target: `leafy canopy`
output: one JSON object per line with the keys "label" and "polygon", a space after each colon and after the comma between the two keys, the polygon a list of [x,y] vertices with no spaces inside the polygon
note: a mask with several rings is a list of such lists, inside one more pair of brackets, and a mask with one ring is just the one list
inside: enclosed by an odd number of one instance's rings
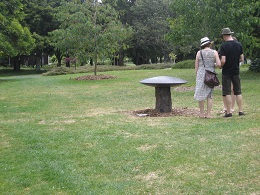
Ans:
{"label": "leafy canopy", "polygon": [[29,54],[31,50],[35,47],[34,39],[33,39],[29,29],[23,25],[23,19],[25,15],[24,14],[22,10],[23,6],[19,0],[12,0],[4,2],[0,2],[0,11],[1,9],[0,18],[0,56],[8,57],[6,56],[14,57],[18,55]]}
{"label": "leafy canopy", "polygon": [[55,47],[60,49],[64,53],[70,56],[78,57],[83,58],[94,59],[96,65],[98,56],[102,58],[110,57],[112,55],[122,47],[126,47],[126,45],[122,45],[125,39],[129,38],[131,34],[131,29],[126,29],[119,20],[117,12],[108,4],[94,3],[88,1],[80,2],[76,1],[72,1],[64,4],[60,7],[60,11],[57,15],[57,17],[61,23],[60,28],[50,33]]}

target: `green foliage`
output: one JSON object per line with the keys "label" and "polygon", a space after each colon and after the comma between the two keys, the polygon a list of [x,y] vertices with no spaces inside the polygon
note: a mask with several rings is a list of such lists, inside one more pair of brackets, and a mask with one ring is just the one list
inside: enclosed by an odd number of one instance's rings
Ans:
{"label": "green foliage", "polygon": [[[234,1],[231,6],[228,7],[228,13],[230,14],[229,18],[230,22],[230,27],[234,30],[239,41],[242,42],[244,49],[245,54],[247,57],[252,59],[259,58],[260,54],[260,30],[259,32],[260,26],[260,1],[252,0],[240,0],[238,1]],[[239,23],[239,25],[235,24]]]}
{"label": "green foliage", "polygon": [[53,57],[52,55],[50,59],[51,63],[55,63],[53,62],[57,61],[57,59],[55,55],[53,55]]}
{"label": "green foliage", "polygon": [[[131,30],[124,27],[118,19],[118,16],[114,9],[108,4],[92,3],[87,1],[81,2],[71,1],[60,7],[57,17],[61,23],[60,29],[57,29],[50,33],[55,47],[60,49],[64,55],[76,57],[80,60],[80,63],[85,63],[88,59],[93,59],[95,66],[97,65],[97,59],[101,57],[101,59],[110,57],[122,48],[127,48],[127,45],[124,44],[124,40],[130,37]],[[96,68],[95,73],[96,75]]]}
{"label": "green foliage", "polygon": [[206,0],[199,1],[189,0],[182,1],[176,0],[172,0],[171,7],[176,16],[169,19],[170,32],[168,33],[167,38],[174,43],[174,52],[178,55],[187,55],[190,53],[195,52],[198,47],[199,49],[199,41],[202,37],[207,36],[216,43],[217,48],[222,41],[218,38],[222,28],[227,27],[231,28],[235,33],[235,35],[242,44],[245,49],[245,55],[249,58],[259,57],[260,45],[260,36],[259,31],[260,25],[259,8],[260,2],[253,0],[228,0],[224,1]]}
{"label": "green foliage", "polygon": [[10,0],[12,1],[8,1],[5,3],[0,3],[1,14],[0,15],[0,56],[8,57],[6,56],[14,57],[18,55],[20,55],[29,54],[30,52],[35,46],[34,40],[29,30],[23,23],[24,13],[22,9],[22,5],[20,1],[16,1]]}
{"label": "green foliage", "polygon": [[173,65],[172,68],[173,69],[194,69],[195,65],[195,60],[186,60],[179,62]]}
{"label": "green foliage", "polygon": [[131,19],[130,23],[134,30],[134,33],[132,43],[132,47],[130,56],[135,64],[137,65],[149,63],[150,58],[153,62],[157,62],[157,57],[167,57],[172,50],[171,45],[165,39],[165,34],[169,31],[167,19],[170,15],[169,4],[169,0],[159,0],[155,1],[145,0],[137,0],[134,5],[130,8],[131,12],[130,13]]}
{"label": "green foliage", "polygon": [[256,58],[256,59],[252,61],[250,66],[249,69],[250,70],[254,72],[260,72],[260,58]]}
{"label": "green foliage", "polygon": [[54,48],[51,46],[49,36],[48,38],[48,33],[54,30],[58,27],[59,23],[55,17],[56,12],[57,14],[57,9],[56,7],[61,3],[54,0],[22,0],[23,6],[23,10],[25,14],[24,21],[29,28],[35,40],[35,45],[36,45],[34,49],[31,53],[38,55],[36,56],[41,56],[42,54],[53,55],[54,53]]}
{"label": "green foliage", "polygon": [[199,41],[202,37],[207,36],[213,40],[217,40],[221,29],[222,29],[225,24],[225,19],[222,14],[225,12],[227,4],[222,3],[222,1],[205,0],[201,1],[187,0],[185,1],[173,0],[171,4],[171,10],[175,13],[175,17],[170,18],[169,21],[170,32],[168,33],[167,38],[174,43],[174,52],[178,55],[182,55],[186,56],[191,53],[195,53],[195,51],[199,46]]}

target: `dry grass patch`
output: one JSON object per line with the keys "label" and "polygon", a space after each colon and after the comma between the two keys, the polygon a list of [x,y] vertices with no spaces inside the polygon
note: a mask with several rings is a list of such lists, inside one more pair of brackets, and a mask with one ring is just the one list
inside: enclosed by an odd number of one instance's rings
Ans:
{"label": "dry grass patch", "polygon": [[157,145],[153,145],[145,144],[146,145],[139,146],[137,149],[137,150],[145,152],[146,151],[151,150],[157,148]]}
{"label": "dry grass patch", "polygon": [[139,138],[144,136],[145,135],[131,133],[123,131],[122,131],[118,133],[120,134],[118,135],[122,135],[123,137],[130,138]]}
{"label": "dry grass patch", "polygon": [[72,119],[69,119],[65,120],[58,120],[50,122],[45,121],[47,120],[42,120],[37,123],[39,124],[46,125],[46,124],[50,125],[63,124],[72,124],[76,122],[76,120]]}
{"label": "dry grass patch", "polygon": [[148,182],[148,184],[153,184],[155,182],[163,183],[164,179],[162,176],[159,175],[161,175],[160,172],[150,172],[147,174],[143,174],[135,176],[135,179],[139,180],[143,182]]}

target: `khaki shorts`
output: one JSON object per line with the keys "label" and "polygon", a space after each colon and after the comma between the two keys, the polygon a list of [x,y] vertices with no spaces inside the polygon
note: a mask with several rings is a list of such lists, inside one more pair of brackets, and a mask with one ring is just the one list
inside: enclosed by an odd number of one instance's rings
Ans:
{"label": "khaki shorts", "polygon": [[242,94],[241,89],[240,76],[238,75],[222,75],[222,94],[223,96],[230,95],[231,95],[231,84],[232,82],[233,86],[234,95],[240,95]]}

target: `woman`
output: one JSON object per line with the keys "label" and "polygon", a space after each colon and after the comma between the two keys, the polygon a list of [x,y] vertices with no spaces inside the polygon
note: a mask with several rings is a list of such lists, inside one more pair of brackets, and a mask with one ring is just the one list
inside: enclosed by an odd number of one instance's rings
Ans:
{"label": "woman", "polygon": [[[200,113],[199,117],[202,118],[210,118],[211,116],[212,103],[213,91],[214,88],[211,88],[204,84],[205,70],[206,69],[211,71],[215,71],[215,66],[220,67],[221,67],[221,64],[217,51],[210,49],[211,42],[210,41],[208,37],[205,37],[201,39],[201,50],[197,52],[196,57],[195,63],[196,79],[196,85],[194,97],[195,100],[199,101],[199,105]],[[207,111],[205,116],[204,109],[204,102],[206,98],[207,100]],[[202,54],[204,61],[204,65],[201,57],[201,53]],[[204,66],[205,63],[205,68]]]}

